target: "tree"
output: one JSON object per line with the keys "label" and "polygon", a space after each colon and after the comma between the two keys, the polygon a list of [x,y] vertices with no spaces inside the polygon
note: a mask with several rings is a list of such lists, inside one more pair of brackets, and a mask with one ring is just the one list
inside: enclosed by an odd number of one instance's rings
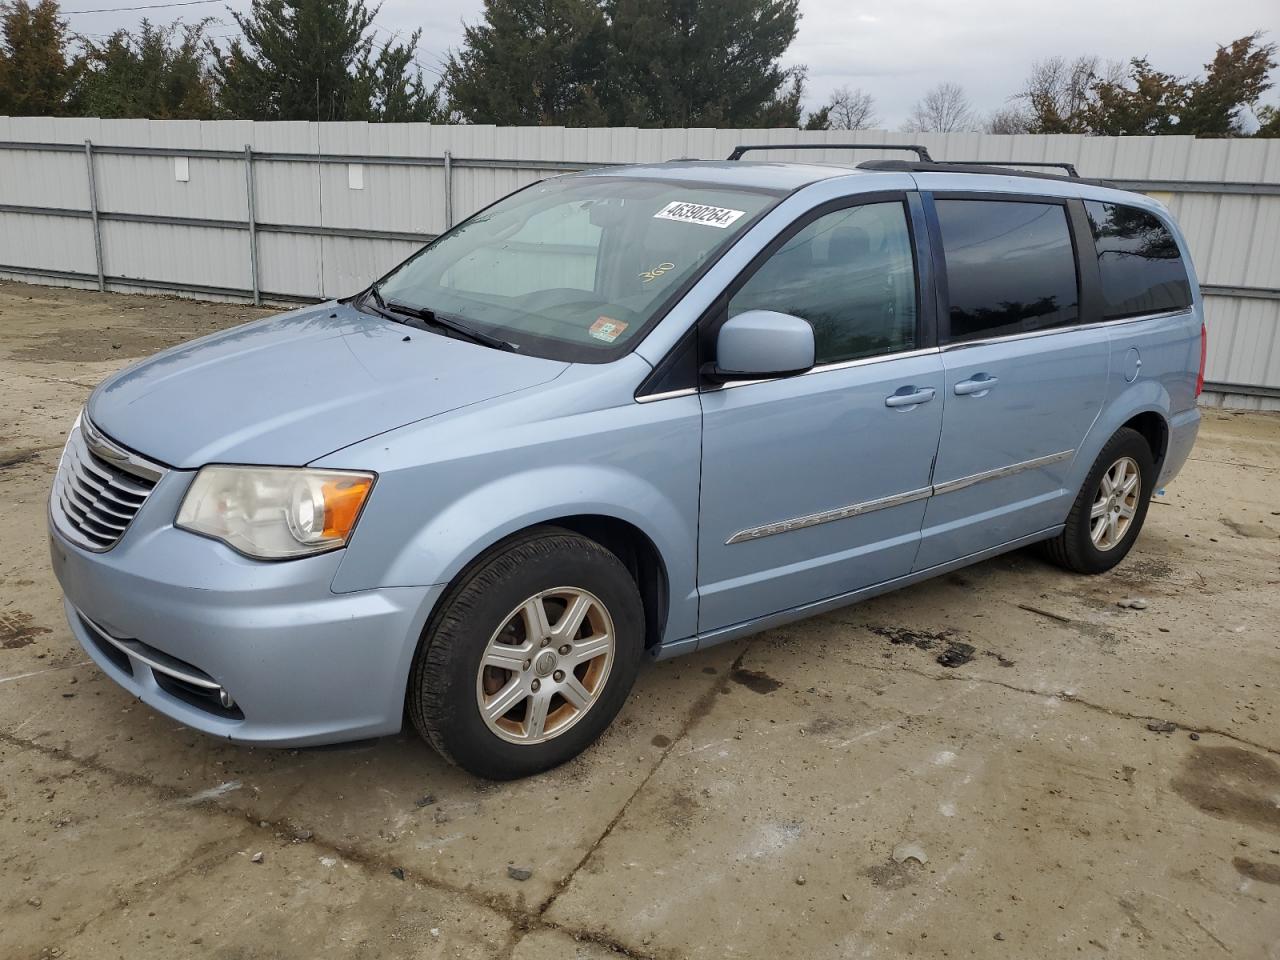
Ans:
{"label": "tree", "polygon": [[482,22],[465,27],[463,48],[448,55],[443,83],[451,106],[473,123],[591,125],[604,124],[603,91],[609,72],[608,27],[599,0],[485,0]]}
{"label": "tree", "polygon": [[1226,137],[1242,133],[1241,113],[1244,108],[1251,108],[1272,85],[1267,75],[1276,67],[1276,43],[1262,44],[1262,32],[1256,32],[1226,45],[1218,47],[1214,59],[1205,65],[1206,75],[1189,86],[1184,109],[1179,119],[1178,131],[1205,137]]}
{"label": "tree", "polygon": [[824,106],[812,112],[805,118],[804,129],[809,130],[825,130],[830,129],[830,106]]}
{"label": "tree", "polygon": [[1259,137],[1280,138],[1280,107],[1273,105],[1265,105],[1257,109],[1256,116],[1259,126],[1253,135]]}
{"label": "tree", "polygon": [[1006,107],[997,110],[990,114],[983,125],[984,132],[991,134],[1001,134],[1008,135],[1032,132],[1032,117],[1018,107]]}
{"label": "tree", "polygon": [[928,91],[922,99],[915,104],[904,127],[908,132],[930,132],[947,133],[973,129],[977,124],[967,96],[961,86],[950,82],[943,82]]}
{"label": "tree", "polygon": [[82,113],[101,117],[145,117],[153,119],[209,119],[216,115],[212,73],[206,56],[204,34],[209,20],[192,25],[154,26],[144,18],[136,35],[119,29],[100,45],[84,37],[85,69],[75,98]]}
{"label": "tree", "polygon": [[34,8],[23,0],[13,0],[13,3],[0,3],[0,114],[58,116],[69,112],[71,94],[80,70],[79,61],[67,55],[68,34],[66,22],[58,16],[59,10],[56,0],[41,0]]}
{"label": "tree", "polygon": [[785,68],[778,62],[795,38],[799,16],[798,0],[603,0],[610,25],[610,63],[612,79],[605,94],[612,122],[640,126],[799,126],[804,71]]}
{"label": "tree", "polygon": [[[875,112],[874,98],[860,89],[852,89],[846,85],[836,89],[823,107],[810,116],[808,129],[853,130],[873,129],[880,121]],[[821,126],[811,125],[820,122]]]}
{"label": "tree", "polygon": [[1088,108],[1093,101],[1095,85],[1100,82],[1119,84],[1124,80],[1124,66],[1114,62],[1102,63],[1096,56],[1079,56],[1072,60],[1061,57],[1053,57],[1035,62],[1022,90],[1010,99],[1022,102],[1028,112],[1028,133],[1088,133]]}
{"label": "tree", "polygon": [[1085,133],[1099,135],[1182,134],[1210,137],[1240,135],[1244,129],[1242,113],[1255,109],[1260,96],[1272,86],[1268,75],[1276,66],[1276,44],[1263,44],[1260,31],[1219,47],[1201,79],[1189,79],[1156,70],[1145,56],[1124,63],[1102,63],[1094,56],[1081,56],[1071,60],[1056,56],[1036,63],[1022,90],[1010,99],[1020,102],[1029,113],[1029,133]]}
{"label": "tree", "polygon": [[783,70],[784,84],[780,89],[760,110],[754,125],[764,128],[798,128],[803,114],[802,104],[808,71],[807,66],[799,65]]}
{"label": "tree", "polygon": [[1146,58],[1134,58],[1130,62],[1127,78],[1121,81],[1098,80],[1093,84],[1093,97],[1084,112],[1087,131],[1097,135],[1123,136],[1130,135],[1162,135],[1182,132],[1178,119],[1187,101],[1189,86],[1182,78],[1153,69]]}
{"label": "tree", "polygon": [[263,120],[340,120],[412,117],[435,106],[419,75],[406,75],[418,34],[404,44],[390,40],[375,52],[371,27],[378,8],[369,9],[364,0],[252,0],[248,15],[231,11],[244,37],[233,40],[225,53],[212,46],[220,109],[234,117]]}
{"label": "tree", "polygon": [[418,29],[403,45],[390,40],[377,50],[376,56],[366,59],[361,65],[357,75],[357,103],[365,106],[363,119],[375,122],[444,122],[447,118],[447,112],[440,102],[440,88],[428,88],[414,53],[422,32]]}

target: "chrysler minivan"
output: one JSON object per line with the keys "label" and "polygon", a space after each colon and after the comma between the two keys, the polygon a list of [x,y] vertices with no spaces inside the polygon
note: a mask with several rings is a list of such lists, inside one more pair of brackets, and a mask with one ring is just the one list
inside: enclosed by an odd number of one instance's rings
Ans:
{"label": "chrysler minivan", "polygon": [[1122,561],[1141,530],[1151,494],[1178,474],[1197,434],[1205,345],[1200,292],[1181,232],[1157,201],[1071,176],[922,161],[873,161],[854,166],[733,160],[608,168],[544,180],[504,198],[448,231],[358,295],[264,319],[170,349],[110,377],[94,391],[70,433],[49,501],[51,553],[72,632],[113,681],[165,715],[237,744],[306,745],[394,734],[405,716],[444,757],[485,778],[513,778],[553,767],[589,747],[621,709],[644,657],[669,658],[841,606],[1033,543],[1070,572],[1099,573]]}

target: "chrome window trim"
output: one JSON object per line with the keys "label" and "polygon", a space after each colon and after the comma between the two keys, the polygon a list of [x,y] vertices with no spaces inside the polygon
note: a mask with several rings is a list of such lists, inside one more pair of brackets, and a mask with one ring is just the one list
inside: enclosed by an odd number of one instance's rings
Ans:
{"label": "chrome window trim", "polygon": [[939,495],[965,489],[985,481],[1007,477],[1028,470],[1050,465],[1070,459],[1076,453],[1075,448],[1007,465],[964,477],[938,483],[933,485],[933,495]]}
{"label": "chrome window trim", "polygon": [[749,541],[844,519],[925,499],[931,495],[933,487],[924,487],[886,497],[845,506],[797,518],[763,525],[747,529],[734,534],[726,541],[726,545]]}
{"label": "chrome window trim", "polygon": [[663,400],[686,396],[695,395],[699,392],[698,387],[689,387],[652,394],[635,397],[635,402],[640,403],[648,403]]}
{"label": "chrome window trim", "polygon": [[92,453],[123,471],[156,483],[168,472],[164,467],[119,446],[99,430],[86,415],[82,414],[78,419],[83,439]]}
{"label": "chrome window trim", "polygon": [[1003,478],[1025,471],[1068,460],[1075,455],[1075,448],[985,471],[965,477],[869,501],[862,502],[796,518],[745,529],[734,534],[725,541],[727,546],[862,515],[879,510],[914,502],[933,496],[958,491],[985,481]]}
{"label": "chrome window trim", "polygon": [[784,377],[775,377],[747,380],[733,380],[707,389],[712,391],[799,378],[833,371],[842,370],[892,361],[920,357],[939,353],[939,347],[928,347],[913,350],[817,365],[802,373]]}
{"label": "chrome window trim", "polygon": [[1040,330],[953,342],[941,345],[939,349],[945,352],[977,346],[1057,335],[1082,330],[1091,330],[1144,321],[1189,315],[1193,313],[1193,306],[1182,309],[1158,312],[1095,322],[1086,324],[1071,324]]}

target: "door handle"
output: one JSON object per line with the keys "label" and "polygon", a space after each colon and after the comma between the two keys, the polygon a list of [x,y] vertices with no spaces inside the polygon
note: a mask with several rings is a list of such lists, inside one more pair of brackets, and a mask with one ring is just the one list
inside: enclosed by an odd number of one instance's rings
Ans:
{"label": "door handle", "polygon": [[906,408],[915,406],[932,400],[936,392],[934,388],[923,388],[910,393],[896,393],[885,398],[885,406],[893,408]]}
{"label": "door handle", "polygon": [[999,382],[997,377],[980,374],[971,379],[957,382],[954,387],[954,394],[961,396],[970,395],[979,397],[984,395],[995,385]]}

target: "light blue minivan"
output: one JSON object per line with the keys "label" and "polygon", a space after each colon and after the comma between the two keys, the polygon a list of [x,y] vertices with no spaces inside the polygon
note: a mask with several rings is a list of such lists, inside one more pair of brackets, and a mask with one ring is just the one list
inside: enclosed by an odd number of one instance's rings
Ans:
{"label": "light blue minivan", "polygon": [[1152,491],[1175,477],[1196,439],[1205,347],[1201,297],[1184,241],[1166,210],[1152,199],[1070,176],[935,162],[923,159],[842,165],[736,160],[608,168],[536,182],[449,230],[361,294],[248,324],[171,349],[113,376],[96,389],[70,433],[50,498],[51,554],[72,631],[103,672],[159,712],[218,737],[254,745],[305,745],[394,734],[406,715],[443,756],[484,778],[512,778],[547,769],[585,750],[621,709],[644,655],[672,657],[843,605],[1033,543],[1068,570],[1096,574],[1121,561],[1140,531]]}

